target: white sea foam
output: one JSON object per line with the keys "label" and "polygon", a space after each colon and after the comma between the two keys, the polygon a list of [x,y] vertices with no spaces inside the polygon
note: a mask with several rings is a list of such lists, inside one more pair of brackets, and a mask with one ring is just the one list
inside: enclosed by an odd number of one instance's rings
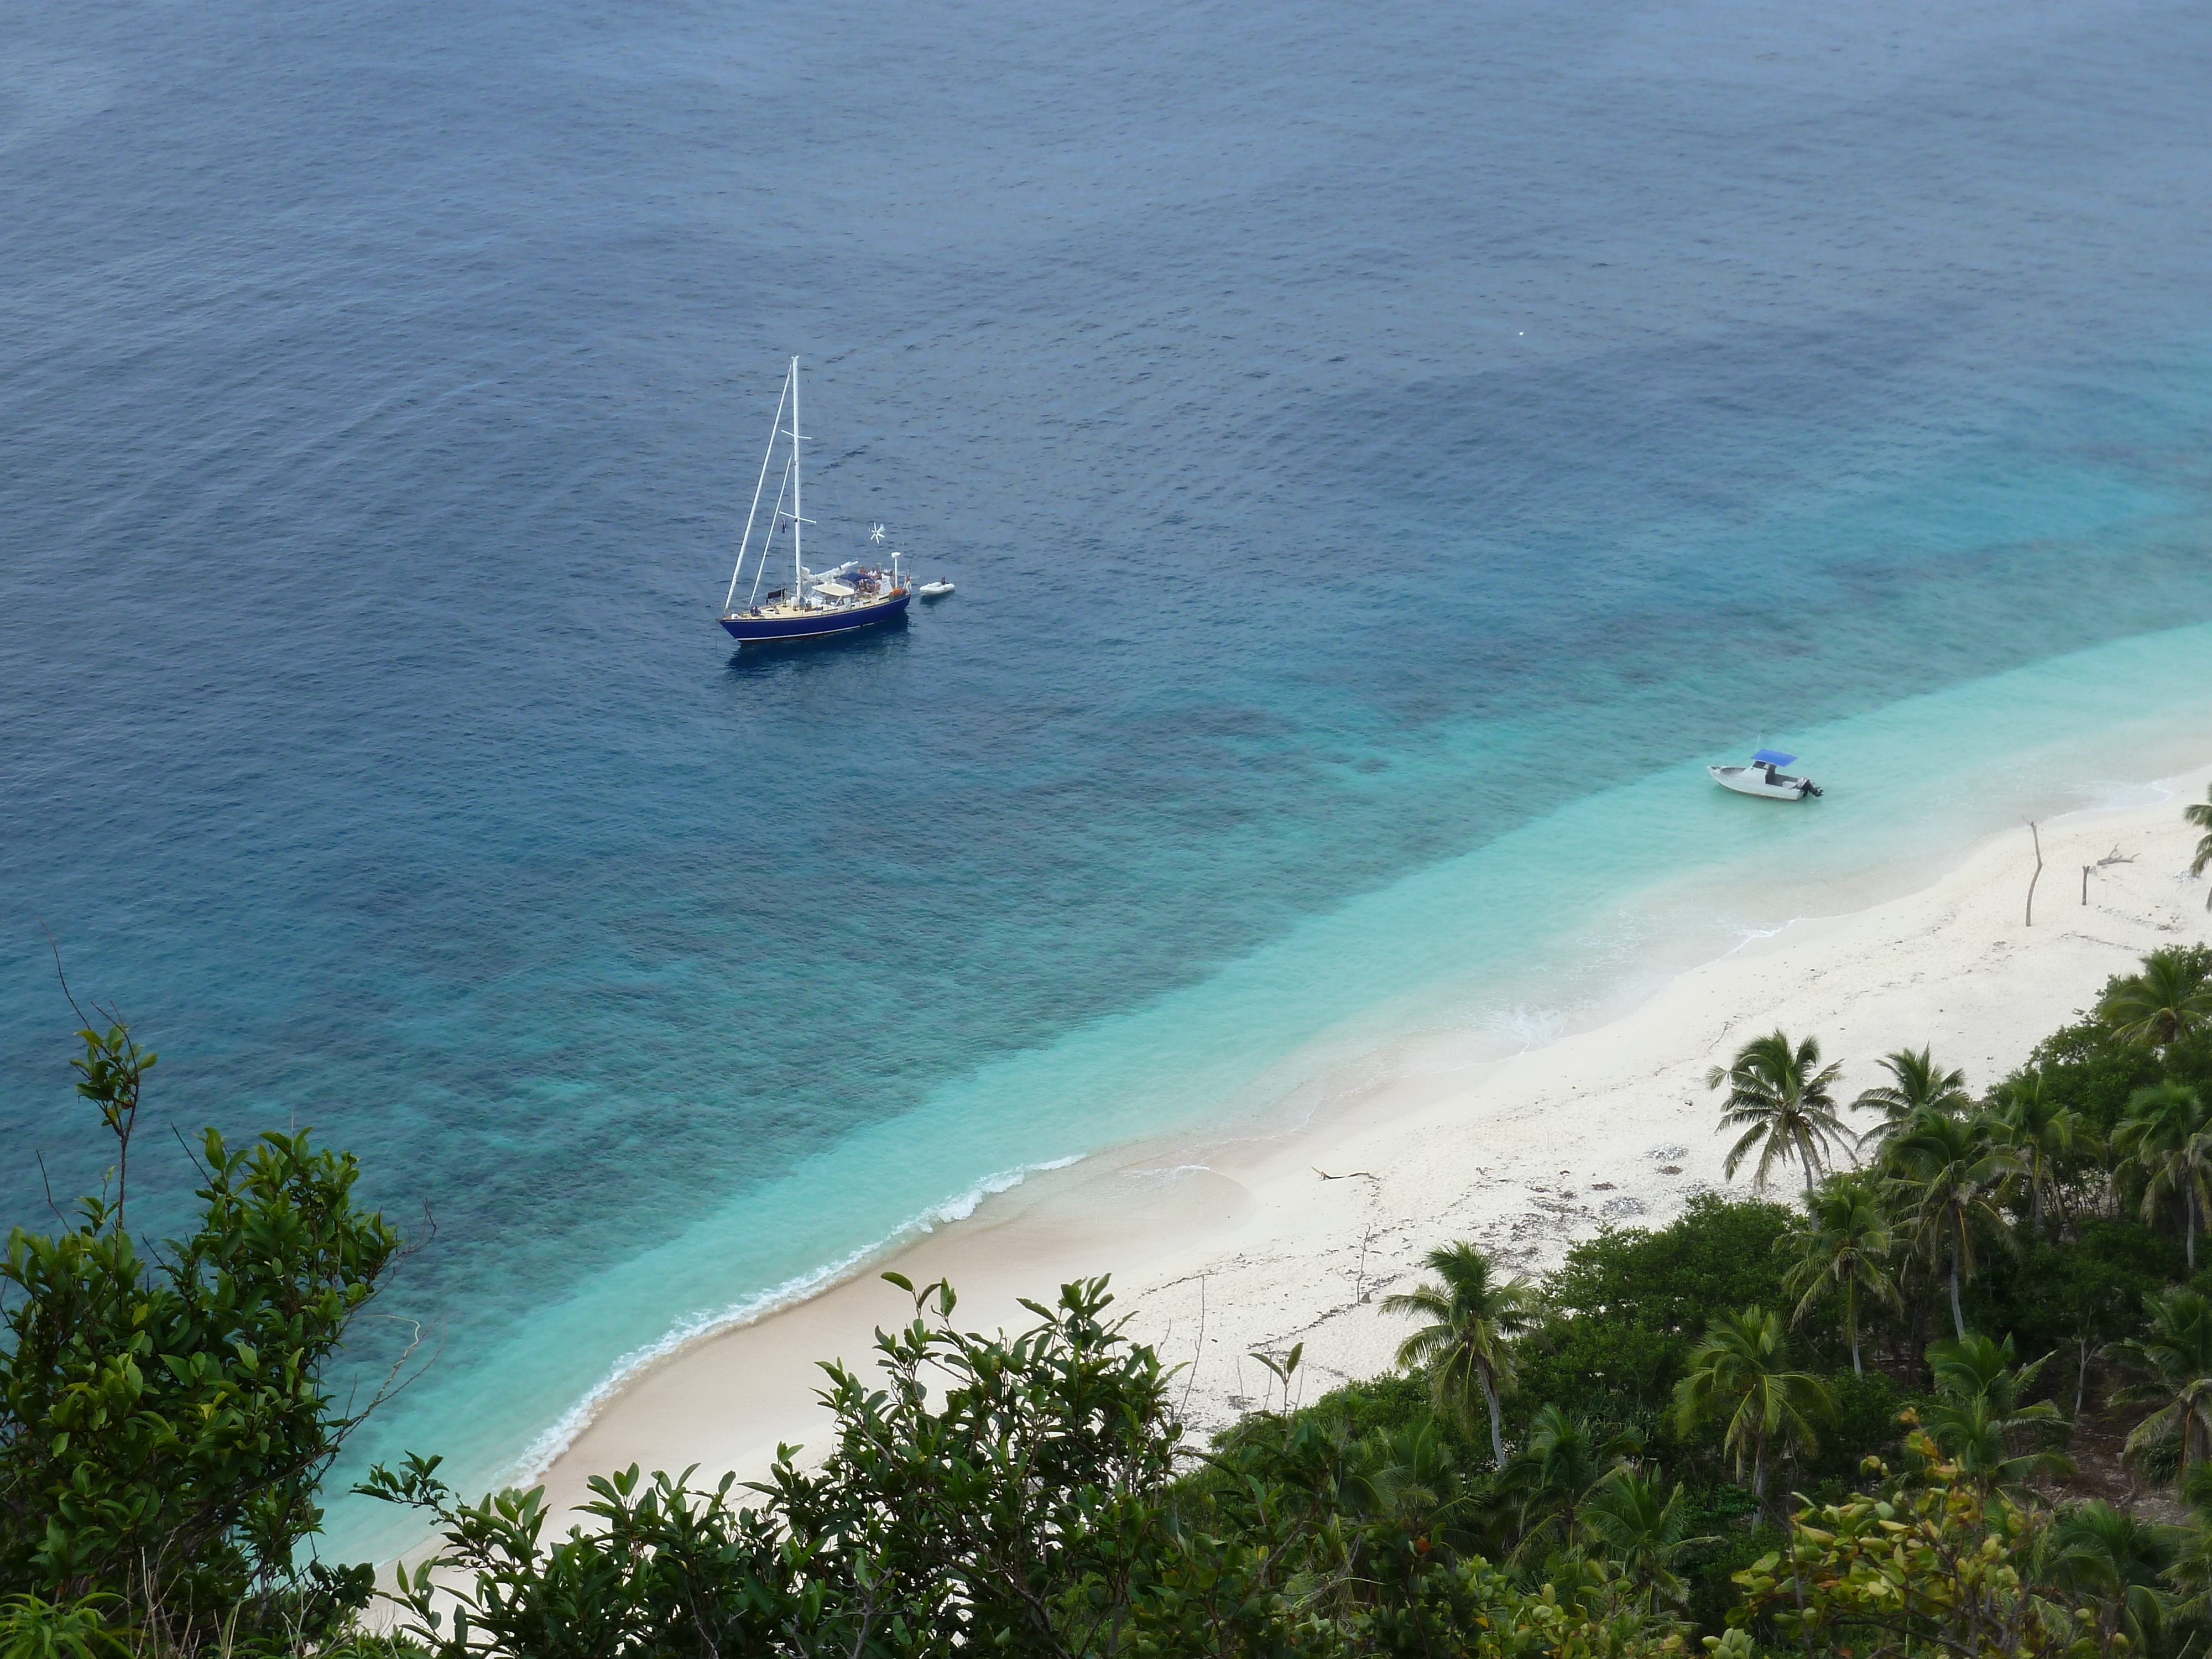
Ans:
{"label": "white sea foam", "polygon": [[994,1173],[953,1197],[922,1211],[879,1238],[832,1261],[719,1310],[698,1311],[679,1317],[661,1337],[621,1355],[588,1392],[533,1441],[501,1480],[503,1486],[536,1480],[586,1429],[603,1409],[637,1373],[698,1340],[758,1322],[821,1293],[941,1224],[967,1219],[987,1198],[1011,1190],[1030,1176],[1073,1166],[1085,1155],[1076,1154]]}
{"label": "white sea foam", "polygon": [[1131,1170],[1127,1174],[1134,1180],[1165,1186],[1189,1174],[1210,1171],[1212,1166],[1203,1163],[1187,1162],[1153,1169]]}
{"label": "white sea foam", "polygon": [[1798,924],[1801,919],[1792,918],[1778,925],[1767,927],[1743,927],[1737,929],[1735,941],[1723,955],[1731,956],[1759,940],[1777,937]]}
{"label": "white sea foam", "polygon": [[1492,1027],[1517,1046],[1516,1052],[1526,1053],[1529,1050],[1550,1046],[1564,1035],[1569,1024],[1567,1013],[1556,1008],[1521,1006],[1501,1012],[1493,1017]]}

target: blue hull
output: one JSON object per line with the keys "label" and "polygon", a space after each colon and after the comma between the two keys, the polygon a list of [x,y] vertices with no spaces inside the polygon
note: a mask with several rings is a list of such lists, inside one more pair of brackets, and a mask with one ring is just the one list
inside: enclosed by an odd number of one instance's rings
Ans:
{"label": "blue hull", "polygon": [[813,638],[847,633],[903,617],[908,609],[910,595],[903,595],[846,610],[783,617],[727,616],[720,618],[721,625],[742,644]]}

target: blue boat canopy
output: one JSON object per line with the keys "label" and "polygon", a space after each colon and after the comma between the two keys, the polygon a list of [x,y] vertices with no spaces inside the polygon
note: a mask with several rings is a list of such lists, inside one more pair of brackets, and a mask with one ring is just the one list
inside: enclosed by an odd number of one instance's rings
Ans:
{"label": "blue boat canopy", "polygon": [[1755,752],[1752,758],[1754,763],[1764,763],[1777,766],[1785,766],[1792,763],[1798,758],[1794,755],[1762,748]]}

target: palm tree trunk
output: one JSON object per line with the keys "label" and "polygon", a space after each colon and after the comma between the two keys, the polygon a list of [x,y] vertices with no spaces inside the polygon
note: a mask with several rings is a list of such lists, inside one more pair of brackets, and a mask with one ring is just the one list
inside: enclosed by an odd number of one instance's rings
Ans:
{"label": "palm tree trunk", "polygon": [[1486,1367],[1478,1371],[1487,1405],[1496,1464],[1502,1469],[1506,1461],[1506,1455],[1502,1438],[1502,1423],[1499,1402],[1493,1382]]}
{"label": "palm tree trunk", "polygon": [[2185,1231],[2185,1258],[2189,1273],[2193,1276],[2195,1272],[2194,1245],[2197,1229],[2197,1208],[2195,1183],[2191,1182],[2185,1184],[2185,1193],[2186,1213]]}
{"label": "palm tree trunk", "polygon": [[1966,1334],[1961,1309],[1960,1288],[1960,1248],[1955,1238],[1952,1243],[1949,1270],[1949,1299],[1954,1323],[1954,1334],[1962,1341]]}
{"label": "palm tree trunk", "polygon": [[1863,1370],[1861,1357],[1861,1342],[1856,1314],[1856,1283],[1855,1279],[1847,1281],[1845,1288],[1845,1318],[1855,1374],[1863,1376]]}

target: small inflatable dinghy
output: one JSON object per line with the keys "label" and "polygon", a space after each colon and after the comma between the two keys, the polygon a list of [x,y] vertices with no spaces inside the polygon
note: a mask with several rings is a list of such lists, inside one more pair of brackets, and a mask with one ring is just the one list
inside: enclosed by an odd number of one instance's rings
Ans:
{"label": "small inflatable dinghy", "polygon": [[1711,766],[1707,769],[1717,782],[1735,792],[1772,799],[1797,800],[1822,795],[1822,792],[1808,777],[1787,775],[1779,769],[1796,762],[1795,756],[1764,749],[1756,751],[1749,766]]}
{"label": "small inflatable dinghy", "polygon": [[925,599],[936,599],[952,593],[955,590],[955,584],[948,580],[938,580],[921,584],[916,591],[919,596]]}

